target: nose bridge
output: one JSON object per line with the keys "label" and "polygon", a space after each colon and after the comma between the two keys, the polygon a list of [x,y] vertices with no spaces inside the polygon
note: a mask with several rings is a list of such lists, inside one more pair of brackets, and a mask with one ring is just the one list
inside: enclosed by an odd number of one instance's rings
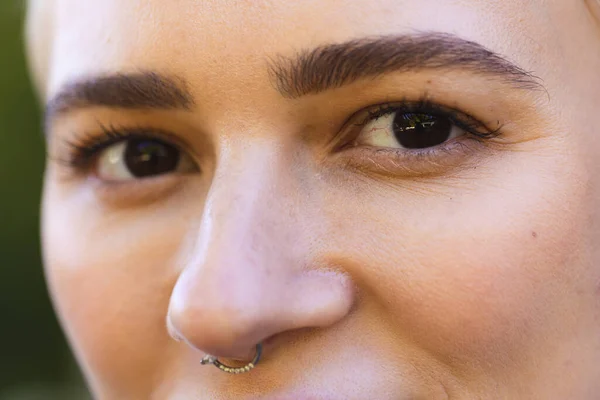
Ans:
{"label": "nose bridge", "polygon": [[215,173],[209,194],[206,200],[199,239],[209,264],[210,258],[242,258],[244,263],[268,263],[268,259],[283,255],[286,242],[289,237],[285,231],[290,228],[289,212],[282,212],[292,207],[294,192],[285,186],[291,183],[289,168],[279,161],[279,156],[276,151],[268,146],[256,146],[256,148],[246,148],[242,155],[232,155],[223,160]]}
{"label": "nose bridge", "polygon": [[173,335],[184,340],[193,347],[215,355],[233,358],[244,358],[255,345],[274,335],[301,328],[329,326],[344,317],[351,309],[354,293],[348,277],[341,273],[320,270],[311,265],[316,260],[309,242],[317,235],[318,207],[310,205],[306,194],[310,171],[296,169],[281,147],[263,144],[225,155],[220,161],[207,197],[200,229],[196,233],[196,246],[172,293],[168,320]]}
{"label": "nose bridge", "polygon": [[[176,285],[171,299],[170,314],[176,318],[179,332],[202,349],[204,343],[214,344],[216,335],[220,336],[221,352],[233,351],[237,354],[242,351],[239,346],[249,347],[239,337],[252,337],[259,326],[264,328],[278,311],[274,308],[278,300],[284,296],[285,283],[293,280],[300,264],[291,259],[289,230],[295,228],[283,210],[290,204],[290,191],[285,189],[286,167],[279,162],[271,149],[252,149],[247,149],[242,156],[238,155],[223,160],[216,171],[205,204],[204,212],[190,260]],[[212,332],[207,327],[208,323],[213,327]]]}

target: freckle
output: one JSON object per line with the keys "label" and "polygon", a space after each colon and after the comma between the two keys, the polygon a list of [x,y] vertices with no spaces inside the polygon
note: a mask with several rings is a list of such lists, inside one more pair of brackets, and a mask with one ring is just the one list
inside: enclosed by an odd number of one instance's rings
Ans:
{"label": "freckle", "polygon": [[538,234],[534,231],[533,230],[532,235],[534,238],[537,238]]}
{"label": "freckle", "polygon": [[432,80],[426,80],[428,81],[425,83],[430,84],[432,83]]}

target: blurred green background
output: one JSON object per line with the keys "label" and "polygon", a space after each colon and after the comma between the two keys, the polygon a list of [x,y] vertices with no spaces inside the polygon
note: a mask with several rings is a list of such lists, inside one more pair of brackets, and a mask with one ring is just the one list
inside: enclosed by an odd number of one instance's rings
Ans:
{"label": "blurred green background", "polygon": [[77,400],[90,398],[54,315],[45,286],[41,262],[39,234],[39,207],[44,160],[44,147],[39,108],[27,75],[23,46],[23,35],[24,1],[12,0],[0,0],[0,255],[0,400]]}

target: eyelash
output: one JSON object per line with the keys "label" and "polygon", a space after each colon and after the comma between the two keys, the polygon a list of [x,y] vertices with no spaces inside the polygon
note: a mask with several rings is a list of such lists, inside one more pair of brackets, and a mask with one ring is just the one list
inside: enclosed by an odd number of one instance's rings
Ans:
{"label": "eyelash", "polygon": [[[345,160],[345,165],[359,171],[375,168],[376,172],[413,176],[431,173],[441,173],[464,162],[468,153],[476,154],[476,150],[483,150],[483,147],[473,148],[466,143],[469,139],[477,144],[481,144],[485,141],[501,136],[503,127],[498,120],[496,129],[491,129],[479,120],[460,110],[431,102],[429,99],[424,98],[416,101],[405,100],[380,104],[369,107],[354,114],[344,123],[342,131],[342,138],[336,140],[342,144],[335,147],[336,152]],[[364,146],[357,143],[363,127],[375,120],[397,112],[431,115],[448,119],[452,124],[465,131],[464,138],[457,138],[449,140],[439,145],[420,149],[406,149]]]}
{"label": "eyelash", "polygon": [[[479,141],[495,138],[501,135],[502,126],[498,120],[498,129],[490,130],[484,123],[459,110],[434,103],[427,99],[415,101],[403,100],[398,102],[378,104],[359,111],[350,117],[344,125],[350,127],[351,132],[343,134],[342,145],[338,146],[336,150],[341,151],[354,147],[361,128],[374,120],[397,112],[434,115],[440,117],[447,118],[455,125]],[[57,160],[73,169],[81,170],[89,168],[95,157],[103,150],[114,144],[127,140],[138,139],[153,139],[161,141],[179,148],[183,147],[175,144],[178,140],[173,134],[159,129],[140,126],[135,127],[120,128],[113,125],[100,125],[101,134],[86,134],[73,141],[66,142],[70,149],[67,159]],[[451,140],[437,146],[415,150],[405,150],[381,148],[374,148],[366,149],[370,157],[381,157],[394,158],[394,164],[407,163],[413,161],[424,162],[436,162],[441,153],[449,153],[459,147],[464,151],[464,144],[457,141]],[[358,122],[350,123],[360,117],[362,117]],[[347,128],[341,132],[348,132]]]}
{"label": "eyelash", "polygon": [[498,128],[491,130],[483,123],[475,118],[459,110],[434,103],[427,99],[423,99],[418,101],[403,100],[399,102],[390,103],[386,103],[369,107],[366,111],[359,111],[359,114],[365,112],[368,114],[359,122],[352,125],[358,127],[362,127],[374,120],[397,112],[417,114],[424,114],[447,118],[455,125],[470,134],[481,139],[488,139],[500,136],[502,127],[498,121]]}
{"label": "eyelash", "polygon": [[173,134],[159,129],[140,126],[121,128],[111,125],[100,124],[100,130],[101,134],[89,133],[77,138],[73,141],[65,141],[70,148],[70,150],[67,158],[58,160],[60,162],[74,169],[84,169],[89,167],[95,157],[103,150],[113,145],[126,140],[143,139],[152,139],[157,140],[178,148],[182,147],[172,143],[177,141]]}

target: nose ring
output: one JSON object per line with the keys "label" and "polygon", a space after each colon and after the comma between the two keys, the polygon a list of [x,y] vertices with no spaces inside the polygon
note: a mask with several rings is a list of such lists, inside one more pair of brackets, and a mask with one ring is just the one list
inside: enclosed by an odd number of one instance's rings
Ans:
{"label": "nose ring", "polygon": [[252,361],[242,367],[232,367],[224,364],[220,362],[216,356],[206,355],[201,361],[201,365],[212,364],[221,370],[221,371],[233,374],[237,374],[249,372],[251,370],[257,365],[260,360],[262,352],[262,344],[260,343],[256,345],[256,352],[254,357]]}

